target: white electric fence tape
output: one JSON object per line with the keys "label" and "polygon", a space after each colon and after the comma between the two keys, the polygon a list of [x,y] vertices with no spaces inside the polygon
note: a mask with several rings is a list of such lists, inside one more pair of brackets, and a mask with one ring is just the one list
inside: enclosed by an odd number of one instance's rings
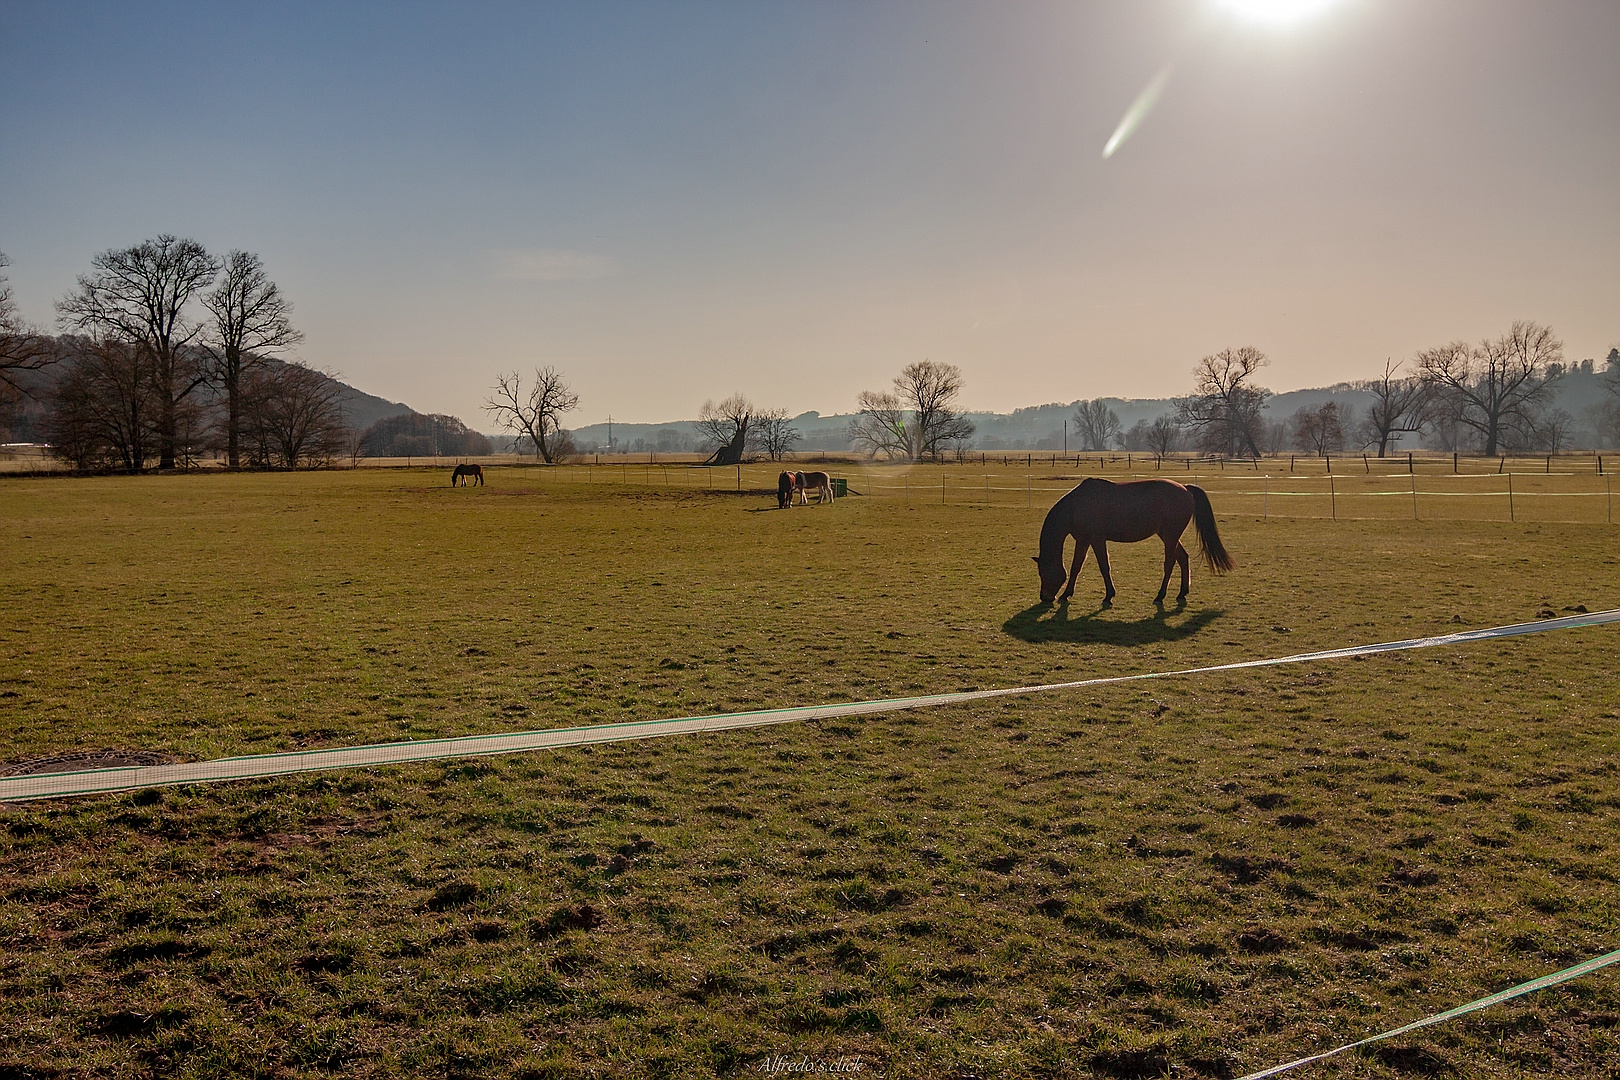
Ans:
{"label": "white electric fence tape", "polygon": [[1351,658],[1382,653],[1453,645],[1620,621],[1620,609],[1430,637],[1178,670],[1096,678],[1048,684],[825,705],[474,736],[236,757],[199,762],[0,777],[0,803],[121,791],[151,787],[236,780],[306,772],[511,753],[915,709],[1019,695],[1271,666]]}
{"label": "white electric fence tape", "polygon": [[1361,1047],[1451,1019],[1539,990],[1555,986],[1620,962],[1620,949],[1597,957],[1558,972],[1526,982],[1455,1008],[1373,1036],[1326,1051],[1244,1076],[1239,1080],[1260,1080]]}

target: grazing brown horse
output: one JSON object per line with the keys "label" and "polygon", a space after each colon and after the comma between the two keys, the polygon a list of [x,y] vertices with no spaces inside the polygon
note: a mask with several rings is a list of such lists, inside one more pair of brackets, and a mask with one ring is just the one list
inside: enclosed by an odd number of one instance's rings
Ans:
{"label": "grazing brown horse", "polygon": [[1165,544],[1164,577],[1155,602],[1163,604],[1173,566],[1180,564],[1181,584],[1178,600],[1184,600],[1189,592],[1189,557],[1180,539],[1190,521],[1195,522],[1203,557],[1210,571],[1219,574],[1231,569],[1236,563],[1221,543],[1209,499],[1200,487],[1159,479],[1117,483],[1092,476],[1061,498],[1046,515],[1040,538],[1040,554],[1034,558],[1040,572],[1042,603],[1051,603],[1064,581],[1063,551],[1066,538],[1072,535],[1076,541],[1075,556],[1061,600],[1071,599],[1087,548],[1094,549],[1106,590],[1103,607],[1110,606],[1116,593],[1112,583],[1106,548],[1107,541],[1134,543],[1157,534]]}
{"label": "grazing brown horse", "polygon": [[818,504],[831,501],[834,497],[830,475],[822,470],[815,472],[794,472],[794,486],[799,495],[801,505],[808,505],[808,491],[815,490],[818,495]]}
{"label": "grazing brown horse", "polygon": [[778,498],[779,508],[785,509],[791,507],[793,495],[796,487],[794,472],[783,471],[779,474],[778,489]]}
{"label": "grazing brown horse", "polygon": [[474,480],[480,486],[484,484],[483,472],[479,464],[463,464],[456,466],[452,474],[452,486],[471,484]]}

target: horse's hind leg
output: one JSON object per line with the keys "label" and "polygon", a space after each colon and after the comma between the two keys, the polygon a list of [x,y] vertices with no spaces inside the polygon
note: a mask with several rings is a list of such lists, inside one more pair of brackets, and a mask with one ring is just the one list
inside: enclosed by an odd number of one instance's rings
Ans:
{"label": "horse's hind leg", "polygon": [[1112,582],[1105,540],[1097,540],[1093,546],[1105,586],[1105,597],[1101,605],[1107,607],[1111,605],[1116,592]]}
{"label": "horse's hind leg", "polygon": [[1161,587],[1155,598],[1155,604],[1162,605],[1167,594],[1168,584],[1172,571],[1177,562],[1176,552],[1179,547],[1179,542],[1166,539],[1164,546],[1163,577],[1161,583]]}
{"label": "horse's hind leg", "polygon": [[1178,601],[1185,601],[1190,591],[1190,562],[1188,554],[1184,546],[1178,540],[1176,547],[1176,558],[1179,563],[1181,574],[1181,587],[1177,597]]}

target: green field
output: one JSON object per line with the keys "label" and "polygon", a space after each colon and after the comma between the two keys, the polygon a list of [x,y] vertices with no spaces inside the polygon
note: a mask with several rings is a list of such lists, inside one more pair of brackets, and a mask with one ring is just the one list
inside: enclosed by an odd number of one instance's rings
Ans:
{"label": "green field", "polygon": [[[0,807],[0,1076],[260,1075],[651,1076],[755,1073],[768,1058],[854,1063],[877,1076],[1231,1076],[1393,1026],[1616,947],[1620,697],[1614,630],[1598,627],[1503,642],[683,739]],[[182,759],[1011,685],[1217,663],[1534,619],[1546,610],[1620,608],[1620,531],[1604,522],[1603,477],[1545,478],[1507,520],[1505,494],[1424,495],[1447,512],[1280,512],[1255,477],[1204,478],[1239,570],[1216,580],[1196,569],[1187,608],[1154,610],[1161,552],[1147,544],[1111,549],[1118,602],[1104,613],[1094,568],[1067,610],[1040,608],[1030,559],[1044,505],[1075,478],[1048,469],[954,470],[849,471],[860,498],[779,513],[762,467],[726,481],[694,470],[492,470],[487,488],[451,490],[445,470],[7,480],[0,487],[6,605],[0,707],[8,763],[82,750],[147,750]],[[1612,970],[1301,1075],[1613,1076],[1620,1053],[1620,976]]]}

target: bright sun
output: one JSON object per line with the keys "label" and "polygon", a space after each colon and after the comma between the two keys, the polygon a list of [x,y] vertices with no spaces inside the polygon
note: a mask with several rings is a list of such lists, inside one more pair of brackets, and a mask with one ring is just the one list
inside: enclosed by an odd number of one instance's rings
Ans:
{"label": "bright sun", "polygon": [[1278,24],[1292,22],[1316,13],[1332,4],[1335,0],[1220,0],[1221,6],[1243,17],[1259,22]]}

